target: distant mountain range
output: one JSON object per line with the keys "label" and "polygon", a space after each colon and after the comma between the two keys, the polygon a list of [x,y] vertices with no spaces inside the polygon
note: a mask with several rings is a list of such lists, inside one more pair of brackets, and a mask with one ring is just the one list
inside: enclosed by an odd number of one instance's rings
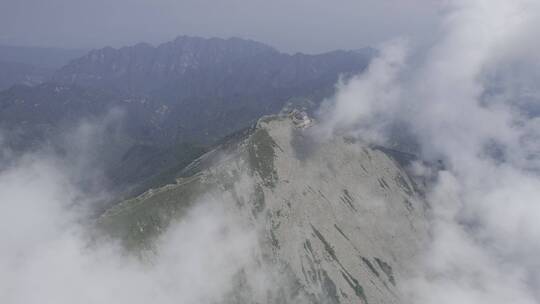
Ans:
{"label": "distant mountain range", "polygon": [[[209,39],[182,36],[156,47],[143,43],[118,49],[108,47],[91,51],[85,55],[71,61],[50,75],[49,81],[34,86],[18,85],[0,92],[0,129],[18,131],[6,141],[21,149],[26,149],[55,136],[82,119],[102,116],[114,109],[124,113],[121,128],[123,140],[111,141],[116,147],[102,147],[116,151],[108,162],[113,163],[115,180],[137,182],[146,177],[133,177],[143,163],[148,169],[144,175],[151,176],[163,170],[180,165],[176,160],[165,161],[157,155],[171,155],[162,151],[181,148],[206,147],[215,143],[225,136],[253,124],[262,115],[279,112],[287,103],[315,106],[333,93],[337,80],[363,71],[376,51],[369,48],[353,51],[337,51],[316,55],[297,54],[289,55],[261,43],[236,38],[226,39]],[[175,153],[184,161],[183,153]]]}
{"label": "distant mountain range", "polygon": [[335,81],[338,74],[354,72],[364,68],[368,58],[373,55],[373,49],[365,49],[358,51],[339,51],[316,55],[297,54],[293,55],[284,54],[262,43],[234,38],[225,40],[216,38],[209,39],[181,36],[175,40],[155,47],[143,43],[119,49],[108,48],[92,51],[85,56],[71,62],[55,74],[53,81],[95,87],[110,87],[132,94],[148,94],[172,98],[187,98],[201,95],[226,97],[236,94],[259,94],[263,90],[289,89],[318,84],[330,80]]}

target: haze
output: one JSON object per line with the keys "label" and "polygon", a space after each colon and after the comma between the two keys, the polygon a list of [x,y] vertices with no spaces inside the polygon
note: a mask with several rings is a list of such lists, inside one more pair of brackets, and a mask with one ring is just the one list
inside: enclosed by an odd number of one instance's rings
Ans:
{"label": "haze", "polygon": [[335,1],[313,0],[277,0],[273,1],[253,0],[231,0],[227,1],[211,0],[117,0],[113,1],[101,0],[2,0],[0,4],[0,44],[76,48],[98,48],[108,45],[116,47],[133,44],[143,41],[156,44],[170,40],[179,35],[192,35],[206,37],[236,37],[254,39],[271,45],[282,51],[315,53],[337,49],[354,49],[366,46],[375,46],[391,38],[398,36],[414,37],[419,44],[433,36],[432,32],[439,18],[439,1],[419,0],[396,1],[392,0],[339,0]]}

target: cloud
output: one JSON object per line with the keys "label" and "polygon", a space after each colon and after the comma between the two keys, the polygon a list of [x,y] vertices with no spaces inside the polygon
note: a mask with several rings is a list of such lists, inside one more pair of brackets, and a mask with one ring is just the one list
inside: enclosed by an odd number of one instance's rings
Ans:
{"label": "cloud", "polygon": [[[537,303],[540,299],[539,227],[540,212],[537,201],[540,196],[540,182],[538,160],[540,141],[539,119],[531,111],[537,101],[538,92],[536,87],[539,47],[533,36],[538,26],[538,1],[456,0],[444,7],[445,15],[440,35],[429,49],[417,51],[403,39],[394,40],[382,46],[380,57],[373,62],[366,73],[340,83],[335,97],[327,101],[320,112],[322,135],[350,133],[374,143],[394,144],[396,128],[411,135],[418,144],[418,153],[426,160],[443,160],[446,168],[440,172],[426,196],[432,207],[432,238],[427,249],[420,257],[417,271],[402,287],[407,299],[415,303]],[[103,303],[208,303],[225,298],[232,289],[235,276],[243,269],[252,269],[250,280],[264,295],[269,279],[258,271],[252,252],[258,250],[255,238],[220,201],[205,199],[182,221],[172,227],[158,241],[158,250],[151,260],[143,262],[125,252],[114,242],[91,244],[86,227],[89,216],[88,206],[101,199],[94,189],[80,189],[78,179],[92,163],[88,154],[74,149],[72,159],[45,153],[37,153],[16,158],[0,172],[0,303]],[[80,142],[91,148],[91,139],[104,131],[89,124],[78,129],[86,135]],[[13,153],[4,153],[4,157],[13,158]],[[99,173],[92,173],[93,179],[99,179]]]}
{"label": "cloud", "polygon": [[388,126],[388,119],[381,120],[379,116],[384,115],[390,118],[394,113],[389,112],[397,107],[400,100],[400,87],[398,83],[399,72],[403,69],[405,63],[406,49],[404,40],[394,40],[382,47],[380,55],[372,61],[366,72],[346,81],[342,80],[337,84],[337,93],[333,98],[323,103],[318,114],[325,117],[317,131],[322,132],[325,137],[331,136],[335,133],[349,132],[362,133],[362,138],[375,142],[385,140],[381,137]]}
{"label": "cloud", "polygon": [[[72,145],[75,139],[82,144],[75,149],[62,149],[65,153],[57,154],[48,149],[16,157],[12,155],[9,164],[0,171],[0,274],[0,302],[13,304],[45,303],[213,303],[224,301],[237,286],[239,274],[244,274],[248,287],[262,294],[271,287],[269,279],[256,262],[257,239],[255,233],[225,199],[218,201],[209,197],[202,197],[183,219],[173,224],[156,242],[156,251],[142,259],[132,252],[126,252],[116,241],[94,237],[92,227],[93,220],[92,205],[100,203],[103,197],[102,188],[81,188],[81,178],[94,163],[90,153],[107,127],[87,121],[65,136]],[[88,181],[95,183],[94,177]]]}
{"label": "cloud", "polygon": [[540,8],[537,1],[463,1],[448,1],[441,27],[441,34],[427,50],[410,50],[402,43],[383,46],[380,58],[373,62],[367,73],[338,86],[338,93],[325,104],[330,110],[322,113],[326,133],[352,133],[374,143],[393,144],[397,125],[407,131],[419,145],[417,152],[425,159],[431,161],[444,160],[446,170],[440,171],[427,197],[433,208],[432,240],[426,252],[421,256],[419,272],[404,288],[413,303],[537,303],[540,299],[540,279],[538,235],[540,219],[538,200],[540,196],[540,177],[539,173],[540,137],[539,119],[534,110],[538,103],[538,90],[532,85],[538,77],[539,47],[534,37],[538,24]]}

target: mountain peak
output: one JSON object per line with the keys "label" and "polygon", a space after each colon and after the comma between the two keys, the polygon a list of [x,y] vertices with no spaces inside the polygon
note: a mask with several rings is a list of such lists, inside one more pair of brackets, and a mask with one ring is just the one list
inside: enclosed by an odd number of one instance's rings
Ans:
{"label": "mountain peak", "polygon": [[[187,168],[174,184],[151,190],[137,197],[123,202],[108,210],[99,220],[99,226],[124,241],[127,246],[135,250],[151,248],[154,240],[171,222],[181,218],[186,208],[198,204],[202,198],[215,199],[228,208],[235,209],[249,225],[258,231],[262,252],[256,257],[260,264],[282,269],[282,280],[296,283],[285,287],[284,294],[291,292],[301,299],[312,299],[306,303],[400,303],[398,284],[410,274],[409,263],[419,252],[427,233],[427,220],[425,206],[410,177],[387,153],[339,136],[325,143],[314,138],[310,128],[299,128],[293,116],[265,116],[247,133],[235,142],[219,147],[204,155]],[[264,298],[254,302],[267,303]]]}
{"label": "mountain peak", "polygon": [[216,85],[226,91],[241,87],[248,90],[258,87],[283,87],[303,85],[299,82],[309,82],[315,79],[330,79],[335,83],[340,73],[357,72],[364,69],[371,58],[369,54],[353,52],[334,52],[318,55],[297,54],[293,55],[284,54],[269,46],[259,42],[234,37],[226,39],[220,38],[206,38],[187,36],[179,36],[175,40],[161,44],[156,47],[143,43],[118,49],[109,47],[92,51],[85,56],[73,61],[55,74],[53,80],[57,82],[72,83],[95,87],[112,87],[128,94],[145,95],[151,92],[168,91],[175,86],[185,94],[198,89],[200,85],[188,86],[188,83],[200,78],[204,75],[213,75],[210,81],[217,81]]}
{"label": "mountain peak", "polygon": [[206,38],[194,36],[184,35],[180,35],[175,38],[172,42],[177,44],[200,43],[208,43],[223,44],[223,45],[227,44],[231,45],[235,44],[238,45],[242,45],[246,47],[257,47],[278,52],[272,47],[263,43],[249,39],[247,39],[236,37],[223,38],[215,37]]}

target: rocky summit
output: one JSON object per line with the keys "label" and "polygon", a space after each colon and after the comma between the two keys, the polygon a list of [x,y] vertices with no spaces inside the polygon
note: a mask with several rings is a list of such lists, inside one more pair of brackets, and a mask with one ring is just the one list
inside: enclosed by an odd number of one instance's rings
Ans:
{"label": "rocky summit", "polygon": [[151,258],[154,240],[173,222],[181,219],[187,209],[206,197],[220,202],[241,216],[243,222],[257,232],[260,250],[254,253],[259,264],[278,278],[275,291],[259,294],[247,291],[249,284],[239,273],[239,281],[230,302],[240,303],[400,303],[400,283],[413,271],[411,262],[418,256],[427,234],[427,206],[415,182],[389,150],[372,147],[358,140],[337,136],[329,140],[318,140],[316,124],[299,126],[293,116],[265,116],[253,127],[230,138],[219,147],[198,159],[179,174],[176,183],[148,191],[140,196],[121,202],[103,214],[98,221],[98,226],[124,243],[129,248]]}

